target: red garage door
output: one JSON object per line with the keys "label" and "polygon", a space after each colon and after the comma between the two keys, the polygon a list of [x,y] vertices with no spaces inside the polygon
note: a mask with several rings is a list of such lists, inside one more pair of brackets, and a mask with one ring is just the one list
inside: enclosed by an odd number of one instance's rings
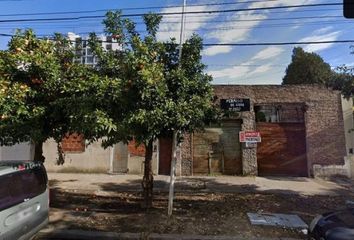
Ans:
{"label": "red garage door", "polygon": [[258,144],[257,151],[257,159],[259,175],[273,175],[296,176],[308,176],[306,152],[306,136],[304,123],[257,123],[257,130],[261,132],[262,142]]}

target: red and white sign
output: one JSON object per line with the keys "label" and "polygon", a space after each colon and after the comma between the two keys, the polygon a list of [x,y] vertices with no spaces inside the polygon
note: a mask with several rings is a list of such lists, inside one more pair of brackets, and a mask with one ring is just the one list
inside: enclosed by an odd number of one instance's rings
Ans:
{"label": "red and white sign", "polygon": [[240,131],[239,134],[239,141],[242,142],[247,142],[252,143],[261,142],[261,136],[260,132],[254,131]]}

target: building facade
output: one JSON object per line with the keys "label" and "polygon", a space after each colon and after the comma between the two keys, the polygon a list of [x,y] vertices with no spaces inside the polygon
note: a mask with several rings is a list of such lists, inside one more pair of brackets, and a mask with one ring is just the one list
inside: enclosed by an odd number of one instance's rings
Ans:
{"label": "building facade", "polygon": [[[290,85],[286,86],[274,85],[214,85],[214,91],[218,102],[229,99],[241,99],[249,101],[249,108],[241,112],[229,111],[221,122],[209,126],[202,132],[195,132],[191,134],[185,134],[183,142],[178,152],[177,175],[219,174],[236,175],[291,176],[312,176],[345,175],[350,176],[350,164],[353,151],[353,136],[352,132],[353,122],[352,105],[352,101],[342,99],[340,92],[314,85]],[[119,144],[110,149],[106,149],[104,155],[97,151],[89,151],[94,156],[101,156],[93,160],[100,163],[101,167],[94,166],[98,169],[105,169],[110,172],[133,173],[143,173],[144,149],[131,144],[129,145]],[[171,151],[172,143],[171,139],[159,139],[154,146],[153,168],[155,174],[170,174]],[[248,144],[240,142],[239,135],[241,131],[253,131],[260,132],[262,142],[255,144]],[[81,153],[69,153],[69,158],[73,154],[76,159],[83,158],[87,151],[96,145],[92,145]],[[49,162],[55,158],[47,149],[52,149],[53,145],[47,144],[45,148],[46,157]],[[96,157],[84,157],[87,161]],[[84,162],[81,169],[90,164]],[[71,166],[65,164],[63,168]]]}
{"label": "building facade", "polygon": [[[72,42],[73,46],[77,49],[75,53],[75,57],[76,56],[74,60],[76,63],[80,63],[88,65],[93,66],[97,64],[97,58],[94,56],[92,51],[88,45],[87,41],[89,37],[83,37],[74,33],[70,32],[67,35],[68,39]],[[110,36],[99,35],[98,38],[101,43],[102,48],[107,51],[111,50],[115,51],[121,49],[120,45]]]}
{"label": "building facade", "polygon": [[[313,176],[325,166],[345,166],[345,158],[349,152],[346,148],[346,137],[344,125],[341,94],[337,91],[333,91],[321,86],[303,85],[290,85],[286,86],[272,85],[239,86],[225,85],[215,85],[214,92],[218,99],[250,99],[250,111],[236,113],[224,119],[219,126],[211,126],[201,133],[194,133],[187,136],[182,148],[181,163],[183,175],[216,173],[227,174],[260,175],[309,176]],[[238,138],[240,131],[257,131],[261,133],[262,142],[249,146],[240,142]],[[346,174],[345,169],[326,173]],[[353,147],[348,145],[348,149]],[[347,134],[347,138],[351,136]]]}

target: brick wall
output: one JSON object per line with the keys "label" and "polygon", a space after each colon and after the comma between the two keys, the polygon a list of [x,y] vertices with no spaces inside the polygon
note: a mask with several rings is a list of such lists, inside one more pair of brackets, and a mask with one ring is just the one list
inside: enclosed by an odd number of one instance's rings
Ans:
{"label": "brick wall", "polygon": [[145,155],[145,149],[144,145],[141,145],[137,146],[137,145],[135,141],[136,140],[133,140],[129,142],[128,146],[128,150],[131,155],[136,156],[144,157]]}
{"label": "brick wall", "polygon": [[[245,86],[231,85],[215,85],[214,90],[215,94],[219,99],[224,98],[251,98],[251,109],[254,105],[261,104],[294,103],[303,103],[305,107],[305,121],[307,144],[307,155],[310,171],[313,164],[329,165],[336,164],[344,164],[343,158],[346,154],[345,149],[345,141],[343,115],[341,105],[341,94],[337,91],[333,91],[321,86],[313,85],[292,85],[288,86],[272,85]],[[250,114],[255,114],[252,110]]]}
{"label": "brick wall", "polygon": [[85,151],[85,141],[84,136],[80,134],[75,133],[70,135],[69,134],[65,136],[62,140],[62,148],[64,152],[74,152],[80,153]]}
{"label": "brick wall", "polygon": [[186,133],[183,138],[183,142],[181,144],[181,175],[183,175],[187,176],[192,174],[192,165],[193,167],[192,156],[192,134]]}

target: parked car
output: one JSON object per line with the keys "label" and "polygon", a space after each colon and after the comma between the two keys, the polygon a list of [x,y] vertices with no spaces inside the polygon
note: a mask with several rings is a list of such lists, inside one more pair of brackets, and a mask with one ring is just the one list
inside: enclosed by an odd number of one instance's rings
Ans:
{"label": "parked car", "polygon": [[327,213],[318,216],[311,222],[309,231],[309,235],[311,239],[322,240],[354,240],[354,205],[348,205],[348,207],[342,210]]}
{"label": "parked car", "polygon": [[43,164],[29,161],[13,162],[15,161],[0,161],[0,239],[5,240],[12,240],[17,239],[21,240],[30,239],[41,229],[48,224],[49,210],[49,194],[47,174]]}

